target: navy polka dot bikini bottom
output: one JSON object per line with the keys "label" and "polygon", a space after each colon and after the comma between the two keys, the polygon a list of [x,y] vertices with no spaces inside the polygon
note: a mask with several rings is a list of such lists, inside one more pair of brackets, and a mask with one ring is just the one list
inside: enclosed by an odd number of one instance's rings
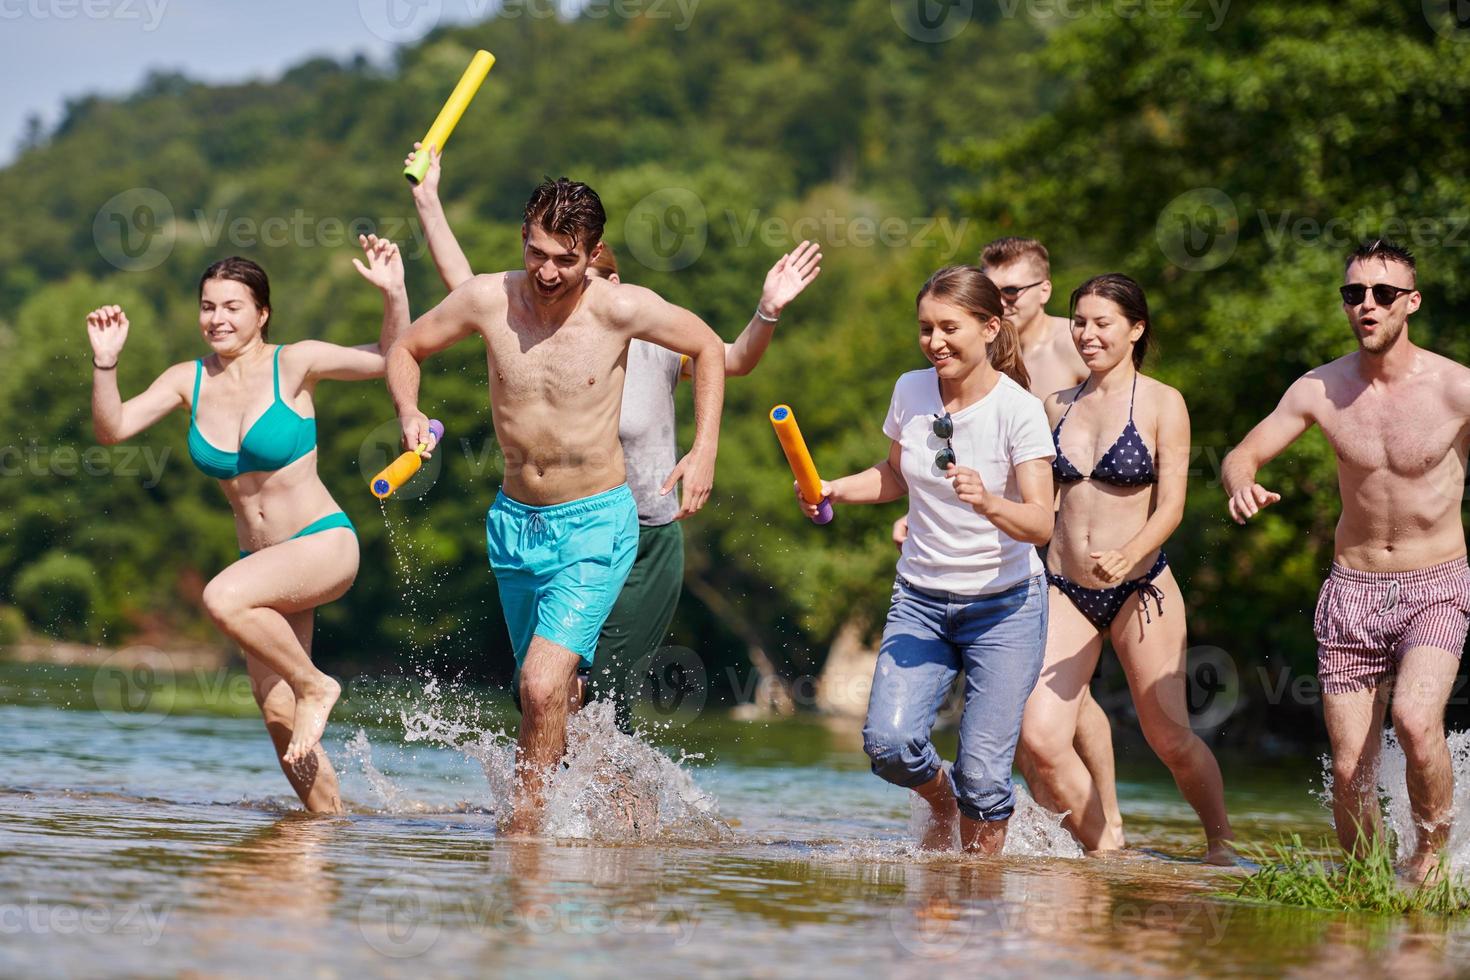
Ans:
{"label": "navy polka dot bikini bottom", "polygon": [[1059,588],[1098,630],[1108,630],[1122,608],[1135,592],[1143,593],[1143,607],[1147,622],[1152,622],[1147,600],[1153,599],[1159,614],[1163,615],[1162,605],[1163,593],[1153,582],[1168,566],[1166,555],[1161,551],[1155,563],[1144,576],[1107,589],[1091,589],[1083,587],[1065,577],[1046,571],[1048,581]]}

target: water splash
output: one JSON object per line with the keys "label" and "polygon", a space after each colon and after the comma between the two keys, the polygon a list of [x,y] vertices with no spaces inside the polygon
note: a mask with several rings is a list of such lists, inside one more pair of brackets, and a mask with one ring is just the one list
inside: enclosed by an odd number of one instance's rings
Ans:
{"label": "water splash", "polygon": [[[608,841],[684,840],[704,842],[729,839],[734,833],[719,816],[715,799],[696,785],[687,766],[701,757],[681,753],[676,760],[640,737],[619,731],[611,702],[593,702],[569,718],[567,756],[546,780],[544,834],[551,837]],[[501,820],[509,815],[515,780],[516,741],[509,732],[483,724],[476,708],[444,692],[437,679],[432,679],[412,706],[400,711],[405,743],[422,743],[450,749],[481,766],[489,795],[484,807]],[[348,745],[349,758],[359,768],[384,810],[391,812],[423,812],[423,804],[415,803],[372,763],[371,745],[361,729]]]}
{"label": "water splash", "polygon": [[[1072,836],[1062,825],[1063,816],[1051,812],[1036,802],[1023,785],[1016,784],[1014,788],[1015,806],[1009,824],[1002,855],[1010,856],[1079,858],[1083,856],[1083,851]],[[916,842],[921,840],[927,828],[929,817],[929,806],[916,794],[910,794],[909,837]],[[957,826],[952,846],[956,851],[960,848]]]}
{"label": "water splash", "polygon": [[[1407,759],[1392,729],[1385,729],[1383,736],[1377,780],[1379,797],[1385,815],[1385,827],[1393,832],[1396,843],[1395,857],[1401,861],[1411,857],[1418,843],[1419,829],[1413,818],[1407,788]],[[1446,853],[1451,867],[1458,871],[1470,871],[1470,820],[1459,818],[1470,813],[1470,731],[1450,733],[1447,738],[1454,786],[1450,818],[1453,822]],[[1316,795],[1330,813],[1333,787],[1332,762],[1330,754],[1322,757],[1323,790]]]}

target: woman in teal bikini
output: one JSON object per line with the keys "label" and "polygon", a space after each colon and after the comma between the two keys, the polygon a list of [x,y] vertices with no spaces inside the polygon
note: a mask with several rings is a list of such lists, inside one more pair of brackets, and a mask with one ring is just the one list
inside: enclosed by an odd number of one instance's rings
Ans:
{"label": "woman in teal bikini", "polygon": [[378,343],[351,348],[310,340],[280,346],[268,343],[270,296],[266,273],[249,259],[231,258],[213,264],[201,277],[199,327],[213,355],[167,368],[142,394],[123,402],[118,391],[115,368],[130,326],[120,306],[104,306],[88,314],[87,325],[94,356],[93,420],[98,442],[109,445],[137,435],[177,408],[190,409],[189,454],[201,471],[218,480],[234,511],[241,557],[209,582],[202,597],[206,610],[221,630],[242,647],[255,695],[284,772],[310,812],[341,812],[336,774],[319,744],[331,709],[340,694],[339,684],[312,664],[310,653],[315,608],[343,596],[355,578],[359,560],[356,532],[317,474],[313,389],[320,379],[365,380],[383,377],[386,350],[410,320],[401,259],[392,242],[361,237],[368,264],[353,260],[360,273],[384,294],[384,318]]}

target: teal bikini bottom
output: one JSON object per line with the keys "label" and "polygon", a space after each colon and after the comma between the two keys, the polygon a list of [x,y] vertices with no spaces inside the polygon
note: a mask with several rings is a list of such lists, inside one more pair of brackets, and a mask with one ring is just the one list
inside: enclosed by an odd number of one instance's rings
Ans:
{"label": "teal bikini bottom", "polygon": [[[356,535],[355,529],[350,520],[344,512],[338,512],[326,516],[310,524],[293,535],[287,540],[292,540],[336,528],[345,528],[351,530]],[[239,554],[240,558],[248,557],[252,552],[241,550]]]}

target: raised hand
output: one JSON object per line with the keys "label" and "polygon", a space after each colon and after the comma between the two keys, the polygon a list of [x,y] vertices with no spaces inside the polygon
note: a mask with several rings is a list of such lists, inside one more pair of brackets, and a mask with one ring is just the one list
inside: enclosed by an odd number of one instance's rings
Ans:
{"label": "raised hand", "polygon": [[129,324],[128,318],[119,305],[102,306],[88,314],[86,321],[89,340],[93,351],[94,365],[104,368],[115,366],[127,339]]}
{"label": "raised hand", "polygon": [[430,165],[423,179],[412,186],[412,193],[416,201],[424,202],[438,200],[438,185],[441,173],[440,155],[436,146],[431,145],[425,151],[420,141],[415,141],[413,145],[414,150],[404,160],[405,167],[412,164],[420,152],[428,152],[430,156]]}
{"label": "raised hand", "polygon": [[803,241],[794,252],[782,256],[768,272],[761,295],[760,310],[771,317],[777,317],[821,272],[820,264],[823,257],[818,245],[809,241]]}
{"label": "raised hand", "polygon": [[1229,498],[1229,513],[1236,522],[1243,525],[1259,511],[1281,500],[1281,494],[1267,490],[1258,483],[1254,483],[1247,487],[1238,491]]}
{"label": "raised hand", "polygon": [[379,238],[375,235],[359,235],[359,242],[368,261],[366,266],[357,258],[352,259],[354,266],[365,279],[384,292],[400,289],[404,286],[404,269],[399,248],[396,244],[385,238]]}

